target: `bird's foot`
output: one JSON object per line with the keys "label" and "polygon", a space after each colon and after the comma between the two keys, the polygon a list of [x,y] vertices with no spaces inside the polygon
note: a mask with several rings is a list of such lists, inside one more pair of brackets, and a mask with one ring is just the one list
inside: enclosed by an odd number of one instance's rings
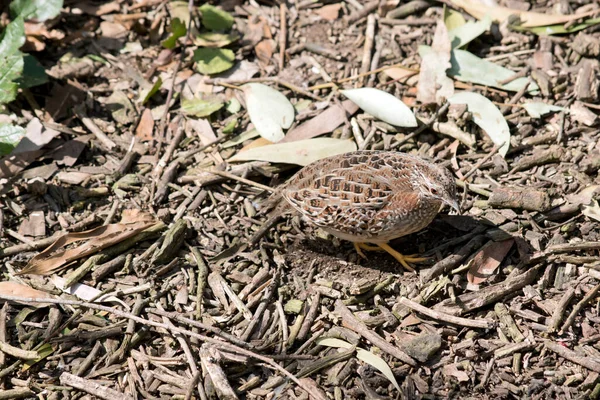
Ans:
{"label": "bird's foot", "polygon": [[381,243],[376,245],[370,245],[365,243],[359,242],[355,242],[354,246],[357,252],[361,257],[366,259],[366,257],[362,250],[373,251],[385,251],[387,252],[400,262],[403,267],[407,270],[411,272],[415,272],[414,268],[410,266],[409,262],[410,263],[417,263],[422,262],[427,260],[427,258],[419,257],[415,255],[404,255],[395,250],[385,243]]}

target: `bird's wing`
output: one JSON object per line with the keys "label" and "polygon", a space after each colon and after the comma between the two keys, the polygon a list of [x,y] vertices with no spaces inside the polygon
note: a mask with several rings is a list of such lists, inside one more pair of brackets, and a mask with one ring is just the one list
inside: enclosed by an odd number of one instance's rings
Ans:
{"label": "bird's wing", "polygon": [[354,221],[357,225],[363,221],[368,222],[376,213],[387,205],[394,194],[391,186],[386,180],[369,172],[344,169],[334,169],[323,175],[311,176],[285,189],[281,195],[297,210],[315,224],[321,226],[334,226],[350,224]]}

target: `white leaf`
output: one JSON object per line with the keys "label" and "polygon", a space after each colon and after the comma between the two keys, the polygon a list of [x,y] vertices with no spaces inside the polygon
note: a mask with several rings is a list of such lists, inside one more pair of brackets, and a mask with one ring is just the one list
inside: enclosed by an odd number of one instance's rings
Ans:
{"label": "white leaf", "polygon": [[116,302],[124,306],[127,311],[131,308],[128,305],[116,297],[104,295],[100,296],[101,291],[88,285],[76,283],[68,288],[64,287],[66,279],[55,275],[50,279],[58,289],[75,296],[83,300],[88,301],[95,299],[94,302]]}
{"label": "white leaf", "polygon": [[504,157],[508,150],[510,143],[510,131],[507,123],[504,117],[498,108],[489,100],[480,94],[472,92],[459,92],[447,100],[452,104],[466,104],[473,117],[473,121],[487,134],[496,145],[500,146],[499,153]]}
{"label": "white leaf", "polygon": [[487,15],[480,21],[470,21],[461,26],[460,26],[449,31],[449,34],[452,48],[460,48],[467,44],[485,32],[490,29],[492,21],[491,16]]}
{"label": "white leaf", "polygon": [[600,205],[599,205],[597,200],[593,200],[590,204],[591,205],[581,205],[581,210],[583,214],[589,218],[594,220],[600,222]]}
{"label": "white leaf", "polygon": [[401,100],[390,94],[384,91],[372,88],[360,88],[358,89],[341,90],[341,93],[355,103],[366,112],[379,119],[392,125],[403,127],[417,127],[417,121],[412,111]]}
{"label": "white leaf", "polygon": [[292,142],[262,146],[248,149],[237,154],[228,160],[231,161],[249,161],[254,160],[293,164],[304,166],[320,159],[335,155],[353,151],[357,149],[356,143],[352,140],[345,140],[329,138],[317,138]]}
{"label": "white leaf", "polygon": [[[386,362],[380,357],[366,350],[357,347],[357,358],[362,361],[367,363],[381,372],[394,386],[398,390],[400,390],[399,386],[392,371]],[[315,341],[320,345],[339,348],[343,348],[347,349],[352,347],[351,343],[335,338],[322,338]]]}
{"label": "white leaf", "polygon": [[523,104],[523,108],[526,110],[530,117],[535,118],[540,118],[544,115],[556,111],[562,111],[566,108],[557,106],[551,105],[541,102],[528,102]]}
{"label": "white leaf", "polygon": [[289,129],[294,119],[295,109],[284,95],[268,86],[257,83],[249,83],[242,86],[244,92],[246,97],[246,105],[251,121],[256,129],[262,137],[272,142],[277,142],[285,137],[282,129]]}

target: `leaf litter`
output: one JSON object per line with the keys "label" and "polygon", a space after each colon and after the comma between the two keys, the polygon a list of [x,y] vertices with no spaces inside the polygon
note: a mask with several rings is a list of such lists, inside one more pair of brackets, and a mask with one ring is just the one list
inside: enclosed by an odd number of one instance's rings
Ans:
{"label": "leaf litter", "polygon": [[[597,307],[597,243],[598,101],[596,88],[594,5],[569,3],[572,9],[559,9],[558,1],[535,5],[500,0],[497,6],[473,7],[474,2],[464,0],[446,5],[390,2],[368,4],[315,2],[311,7],[247,2],[204,5],[189,12],[187,2],[112,2],[101,8],[75,3],[47,22],[38,23],[39,36],[20,30],[14,15],[1,44],[11,47],[15,71],[2,71],[10,115],[0,120],[42,138],[49,129],[59,132],[32,152],[7,155],[0,166],[0,252],[7,282],[39,253],[49,256],[50,276],[19,275],[23,286],[55,295],[48,300],[61,304],[35,310],[12,301],[2,310],[10,346],[35,349],[39,357],[26,363],[7,354],[6,388],[54,395],[57,380],[78,397],[87,391],[68,376],[99,385],[115,399],[132,392],[154,397],[185,396],[192,386],[195,397],[286,398],[317,398],[436,397],[519,398],[525,396],[567,399],[592,396],[600,391],[596,377]],[[395,150],[427,157],[451,168],[456,177],[463,215],[437,217],[427,229],[390,244],[395,248],[432,257],[422,268],[423,280],[402,272],[388,255],[370,253],[366,261],[355,256],[350,245],[292,216],[274,219],[265,192],[276,193],[301,164],[358,148]],[[442,95],[429,104],[417,94],[421,87],[439,96],[443,77],[468,94],[459,93],[449,108]],[[130,209],[148,210],[156,223],[129,231],[136,222],[115,222]],[[204,113],[183,113],[187,101],[218,98],[222,106]],[[364,330],[354,331],[334,311],[336,298],[343,302]],[[39,56],[32,49],[45,49],[35,80],[18,65]],[[251,100],[240,88],[253,84],[267,86],[267,100]],[[385,352],[402,347],[419,361],[414,368]],[[44,253],[60,236],[80,234],[84,239]],[[154,386],[134,376],[162,376],[166,373],[180,378]],[[427,315],[414,312],[397,302],[404,297],[428,309]],[[85,307],[53,287],[49,280],[79,296]],[[436,85],[413,75],[435,70]],[[441,20],[449,30],[441,53],[438,46],[441,35]],[[93,47],[85,46],[96,31],[103,35]],[[344,343],[339,349],[325,344],[331,337]],[[2,298],[20,297],[25,292],[0,292]],[[534,36],[561,32],[566,36],[552,39]],[[73,147],[64,163],[53,158]],[[439,65],[426,60],[427,52],[438,55]],[[125,324],[139,332],[131,338],[124,333]],[[587,27],[586,34],[576,39],[569,33]],[[104,295],[114,301],[100,304],[93,298]],[[254,120],[256,108],[269,129]],[[511,147],[498,146],[508,133]],[[451,43],[450,69],[447,65],[447,43]],[[180,35],[190,24],[189,41]],[[531,21],[550,23],[565,22],[529,27]],[[257,369],[253,359],[273,370]],[[186,364],[168,361],[185,357]],[[30,47],[18,42],[27,36]],[[114,65],[132,66],[128,72]]]}

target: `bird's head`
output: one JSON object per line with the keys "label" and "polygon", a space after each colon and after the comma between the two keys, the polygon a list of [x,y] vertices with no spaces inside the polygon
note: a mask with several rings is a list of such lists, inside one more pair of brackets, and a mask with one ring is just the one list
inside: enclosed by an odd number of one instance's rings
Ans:
{"label": "bird's head", "polygon": [[418,172],[421,176],[420,183],[420,191],[424,196],[441,202],[453,208],[460,214],[460,208],[457,200],[455,179],[448,169],[435,165],[430,165],[430,167]]}

